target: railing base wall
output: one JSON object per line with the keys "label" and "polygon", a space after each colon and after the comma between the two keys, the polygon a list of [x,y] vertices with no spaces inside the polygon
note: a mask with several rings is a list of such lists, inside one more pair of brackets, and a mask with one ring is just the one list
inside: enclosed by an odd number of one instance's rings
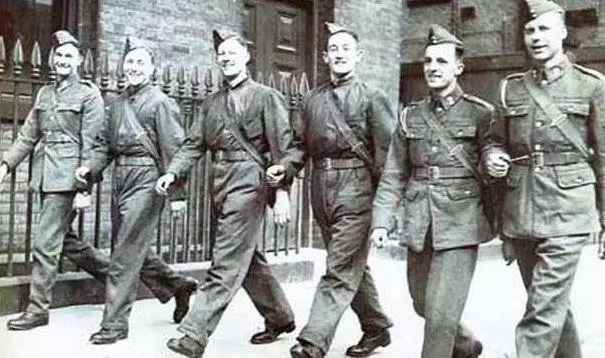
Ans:
{"label": "railing base wall", "polygon": [[[104,302],[104,285],[85,272],[68,272],[58,275],[53,291],[53,308],[86,304],[99,304]],[[29,287],[30,280],[29,276],[0,277],[0,315],[4,315],[23,311],[28,303]],[[274,262],[269,258],[272,271],[278,280],[282,283],[307,281],[313,279],[314,271],[314,264],[313,260],[294,255],[292,255],[287,259]],[[205,275],[210,263],[206,262],[172,264],[173,269],[186,275],[202,279]],[[143,285],[139,285],[137,299],[153,298],[152,293]]]}

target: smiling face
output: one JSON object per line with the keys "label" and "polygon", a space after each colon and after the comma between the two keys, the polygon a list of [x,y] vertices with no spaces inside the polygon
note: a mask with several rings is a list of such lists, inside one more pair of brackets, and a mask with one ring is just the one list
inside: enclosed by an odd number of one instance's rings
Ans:
{"label": "smiling face", "polygon": [[324,61],[329,67],[331,74],[337,77],[341,77],[353,72],[362,56],[362,52],[358,48],[358,42],[352,35],[346,32],[340,32],[329,37],[326,50],[323,55]]}
{"label": "smiling face", "polygon": [[223,75],[228,78],[233,78],[245,72],[246,72],[246,66],[250,59],[250,54],[246,47],[239,42],[236,38],[229,38],[218,45],[216,56],[216,60]]}
{"label": "smiling face", "polygon": [[70,43],[58,46],[54,49],[52,61],[58,76],[66,77],[76,72],[78,67],[82,61],[82,57],[77,47]]}
{"label": "smiling face", "polygon": [[129,84],[130,85],[135,86],[147,83],[151,77],[154,71],[154,67],[151,55],[146,49],[138,48],[127,53],[124,59],[123,70]]}
{"label": "smiling face", "polygon": [[561,14],[552,11],[544,14],[528,22],[524,28],[524,42],[528,53],[533,59],[541,62],[545,62],[551,59],[557,55],[563,53],[563,41],[567,36],[567,31],[563,20]]}
{"label": "smiling face", "polygon": [[433,90],[442,90],[455,85],[457,78],[462,72],[464,67],[460,58],[456,53],[456,45],[449,43],[433,45],[427,46],[425,50],[424,65],[423,65],[425,80],[429,88]]}

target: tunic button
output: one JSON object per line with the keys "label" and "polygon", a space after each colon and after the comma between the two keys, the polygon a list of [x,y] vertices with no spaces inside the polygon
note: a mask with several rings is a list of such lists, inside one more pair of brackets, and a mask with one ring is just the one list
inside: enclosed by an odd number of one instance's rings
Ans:
{"label": "tunic button", "polygon": [[437,107],[436,110],[437,112],[441,112],[443,109],[441,107]]}
{"label": "tunic button", "polygon": [[462,130],[458,130],[457,134],[460,135],[464,134],[463,133],[463,131]]}
{"label": "tunic button", "polygon": [[581,183],[583,180],[583,178],[581,177],[577,177],[575,180],[576,183]]}
{"label": "tunic button", "polygon": [[511,114],[515,115],[517,112],[516,110],[511,110]]}
{"label": "tunic button", "polygon": [[541,127],[543,124],[543,122],[541,121],[537,121],[535,124],[536,127]]}
{"label": "tunic button", "polygon": [[534,150],[536,151],[540,151],[541,149],[541,145],[539,144],[535,144],[534,146]]}
{"label": "tunic button", "polygon": [[432,148],[431,146],[431,150],[434,152],[438,151],[438,147],[437,146],[433,146]]}
{"label": "tunic button", "polygon": [[541,171],[541,167],[535,167],[534,170],[536,172],[540,172]]}

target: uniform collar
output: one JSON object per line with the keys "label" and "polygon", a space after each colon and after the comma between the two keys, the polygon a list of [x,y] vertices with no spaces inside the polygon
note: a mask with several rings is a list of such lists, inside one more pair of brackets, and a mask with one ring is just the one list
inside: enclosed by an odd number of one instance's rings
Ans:
{"label": "uniform collar", "polygon": [[430,100],[432,107],[435,111],[439,112],[448,110],[461,99],[464,93],[463,89],[458,85],[455,86],[453,90],[449,93],[447,95],[443,96],[436,94],[431,93]]}
{"label": "uniform collar", "polygon": [[140,94],[151,88],[152,85],[150,81],[145,82],[147,83],[141,85],[135,86],[131,86],[129,85],[126,89],[125,93],[130,97]]}
{"label": "uniform collar", "polygon": [[68,88],[79,81],[80,79],[78,74],[74,72],[62,80],[57,82],[55,86],[56,90],[58,91],[62,91]]}
{"label": "uniform collar", "polygon": [[571,62],[567,56],[568,55],[563,55],[555,61],[547,65],[543,65],[535,64],[532,69],[532,77],[537,83],[544,84],[548,84],[553,82],[557,80],[562,77],[565,73],[571,66]]}
{"label": "uniform collar", "polygon": [[342,77],[331,77],[330,83],[331,83],[333,87],[341,87],[350,83],[354,82],[355,78],[355,76],[351,73],[348,74]]}
{"label": "uniform collar", "polygon": [[226,78],[223,82],[223,85],[225,89],[234,89],[245,83],[249,78],[248,74],[244,73],[239,75],[233,79],[231,80],[227,80]]}

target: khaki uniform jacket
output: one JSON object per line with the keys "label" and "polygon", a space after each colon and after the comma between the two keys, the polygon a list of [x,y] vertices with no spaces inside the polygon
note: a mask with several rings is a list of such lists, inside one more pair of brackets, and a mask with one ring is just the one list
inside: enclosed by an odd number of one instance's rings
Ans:
{"label": "khaki uniform jacket", "polygon": [[433,113],[454,142],[461,144],[470,155],[472,163],[478,167],[486,144],[485,138],[494,112],[493,106],[473,96],[465,94],[459,86],[451,95],[442,99],[428,99],[413,103],[404,110],[405,118],[401,118],[391,140],[385,166],[373,204],[373,227],[389,228],[392,216],[398,208],[402,196],[404,211],[404,237],[409,248],[417,252],[423,251],[426,234],[431,231],[434,249],[439,250],[478,244],[490,240],[490,226],[484,213],[481,197],[481,185],[469,171],[465,177],[428,179],[415,175],[420,170],[425,170],[429,167],[438,167],[443,173],[451,168],[462,173],[466,171],[461,163],[449,153],[423,119],[423,113]]}
{"label": "khaki uniform jacket", "polygon": [[601,73],[572,64],[566,59],[555,70],[559,74],[549,80],[540,81],[537,71],[530,72],[532,78],[553,100],[572,123],[581,131],[586,147],[590,147],[594,153],[590,159],[578,159],[579,152],[557,127],[550,126],[550,120],[529,94],[523,82],[523,74],[512,75],[501,81],[501,102],[500,115],[491,128],[488,140],[491,144],[490,151],[505,151],[514,159],[542,151],[546,156],[571,157],[570,162],[559,165],[536,166],[512,164],[507,177],[507,190],[502,219],[502,234],[508,237],[533,237],[544,238],[598,232],[604,219],[605,178],[605,81]]}
{"label": "khaki uniform jacket", "polygon": [[54,84],[43,86],[39,91],[34,104],[10,149],[4,154],[3,160],[12,172],[39,142],[41,144],[34,157],[33,168],[33,173],[30,185],[33,190],[40,190],[44,192],[58,192],[75,191],[82,185],[78,184],[74,174],[76,168],[80,166],[83,159],[83,154],[88,152],[93,142],[95,135],[103,121],[104,113],[103,100],[97,87],[93,83],[80,79],[77,75],[73,75],[58,85]]}

